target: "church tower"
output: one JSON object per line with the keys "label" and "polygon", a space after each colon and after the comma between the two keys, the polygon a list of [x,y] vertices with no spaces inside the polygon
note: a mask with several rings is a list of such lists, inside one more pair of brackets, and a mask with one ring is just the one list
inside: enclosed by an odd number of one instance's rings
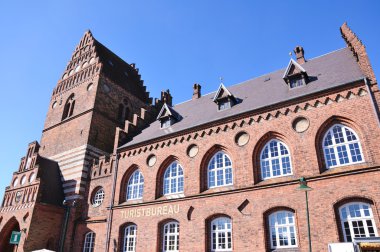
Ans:
{"label": "church tower", "polygon": [[147,122],[156,114],[156,110],[139,74],[139,70],[132,64],[128,64],[96,40],[89,30],[84,35],[75,49],[71,58],[62,76],[53,91],[41,139],[40,155],[58,162],[61,172],[64,192],[66,200],[72,200],[83,197],[83,192],[85,191],[86,181],[89,176],[89,168],[92,161],[102,155],[109,155],[113,150],[115,131],[116,127],[124,128],[133,123],[138,124],[140,120]]}

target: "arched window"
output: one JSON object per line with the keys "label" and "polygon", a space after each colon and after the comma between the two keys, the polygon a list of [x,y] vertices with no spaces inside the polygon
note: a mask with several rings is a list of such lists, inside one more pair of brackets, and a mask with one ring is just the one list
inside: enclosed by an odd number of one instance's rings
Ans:
{"label": "arched window", "polygon": [[359,139],[356,133],[351,129],[345,126],[340,124],[336,124],[329,129],[324,137],[323,142],[323,147],[326,164],[327,168],[331,168],[344,165],[357,163],[364,162],[363,157]]}
{"label": "arched window", "polygon": [[64,110],[62,116],[62,120],[66,119],[67,118],[72,116],[73,114],[75,103],[74,94],[71,94],[69,98],[68,98],[64,107]]}
{"label": "arched window", "polygon": [[84,246],[83,248],[83,252],[92,252],[94,251],[95,243],[95,233],[93,232],[88,232],[85,236]]}
{"label": "arched window", "polygon": [[183,170],[181,166],[178,162],[173,162],[167,168],[164,174],[164,184],[163,191],[165,195],[178,193],[182,193],[183,191],[184,185],[184,181]]}
{"label": "arched window", "polygon": [[344,238],[346,242],[352,242],[353,238],[364,237],[372,237],[377,236],[377,232],[375,224],[371,207],[369,204],[358,202],[352,202],[347,204],[346,204],[339,208],[342,230],[343,230]]}
{"label": "arched window", "polygon": [[137,226],[132,224],[125,227],[124,231],[123,244],[123,252],[135,252],[136,248],[137,230]]}
{"label": "arched window", "polygon": [[164,225],[163,230],[162,244],[163,246],[163,252],[178,252],[179,250],[179,223],[175,221],[173,221]]}
{"label": "arched window", "polygon": [[211,223],[211,251],[214,252],[231,252],[232,250],[232,226],[231,219],[227,217],[221,217],[214,219]]}
{"label": "arched window", "polygon": [[141,174],[140,170],[136,170],[131,176],[128,182],[127,191],[127,200],[136,199],[141,199],[143,194],[144,180],[142,173]]}
{"label": "arched window", "polygon": [[287,211],[278,211],[269,215],[269,222],[270,240],[270,244],[272,249],[280,248],[295,247],[297,246],[296,237],[296,231],[295,226],[294,213]]}
{"label": "arched window", "polygon": [[214,155],[208,165],[208,186],[209,188],[222,186],[228,185],[232,185],[233,183],[232,164],[230,159],[227,154],[221,151],[220,151]]}
{"label": "arched window", "polygon": [[127,99],[123,99],[123,102],[119,104],[118,113],[118,120],[123,123],[126,121],[124,120],[130,120],[130,111],[129,104]]}
{"label": "arched window", "polygon": [[266,144],[263,149],[261,153],[260,159],[261,167],[261,175],[262,179],[267,179],[269,178],[283,176],[292,174],[292,167],[291,162],[290,153],[287,146],[282,142],[276,139],[273,139]]}
{"label": "arched window", "polygon": [[92,206],[96,207],[101,205],[105,197],[105,193],[103,188],[99,188],[95,193],[92,199]]}

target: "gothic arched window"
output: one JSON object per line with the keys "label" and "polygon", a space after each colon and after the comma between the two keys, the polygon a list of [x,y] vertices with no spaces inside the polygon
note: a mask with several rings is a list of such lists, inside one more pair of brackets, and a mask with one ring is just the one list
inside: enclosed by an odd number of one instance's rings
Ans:
{"label": "gothic arched window", "polygon": [[184,183],[184,179],[183,170],[181,166],[178,162],[175,161],[168,166],[164,174],[164,185],[163,189],[164,195],[179,193],[183,193]]}
{"label": "gothic arched window", "polygon": [[212,157],[208,165],[208,187],[210,188],[229,185],[233,185],[233,182],[232,163],[230,158],[223,151],[219,151]]}
{"label": "gothic arched window", "polygon": [[130,178],[128,182],[127,189],[127,200],[137,199],[141,199],[143,195],[144,179],[142,173],[141,174],[140,170],[137,170],[135,171],[134,171]]}
{"label": "gothic arched window", "polygon": [[359,163],[364,161],[363,158],[360,142],[358,137],[356,133],[350,128],[346,126],[339,124],[335,124],[328,130],[324,137],[323,142],[323,147],[326,164],[327,168],[331,168],[340,166],[345,165]]}
{"label": "gothic arched window", "polygon": [[129,225],[124,228],[123,247],[123,252],[135,252],[136,248],[137,232],[137,226],[133,224]]}
{"label": "gothic arched window", "polygon": [[339,208],[342,230],[343,230],[344,238],[346,242],[352,242],[354,238],[363,237],[373,237],[377,236],[377,231],[371,207],[370,205],[365,203],[359,202],[352,202],[347,204],[346,204]]}
{"label": "gothic arched window", "polygon": [[90,232],[86,233],[84,242],[83,251],[84,252],[92,252],[94,251],[95,243],[95,233],[93,232]]}
{"label": "gothic arched window", "polygon": [[296,231],[295,224],[294,213],[289,211],[278,211],[269,215],[269,224],[270,240],[270,244],[272,249],[280,248],[297,247],[296,236]]}
{"label": "gothic arched window", "polygon": [[290,153],[287,146],[282,142],[276,139],[273,139],[266,144],[263,149],[260,156],[261,171],[261,175],[262,179],[267,179],[269,178],[283,176],[292,174],[292,168],[290,156]]}
{"label": "gothic arched window", "polygon": [[71,94],[69,98],[67,100],[65,104],[63,113],[62,117],[62,121],[63,120],[72,116],[74,111],[75,103],[74,94]]}

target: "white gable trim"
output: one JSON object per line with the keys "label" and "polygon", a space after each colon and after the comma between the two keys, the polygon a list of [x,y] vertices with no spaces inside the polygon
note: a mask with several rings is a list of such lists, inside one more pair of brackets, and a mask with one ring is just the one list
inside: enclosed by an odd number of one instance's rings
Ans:
{"label": "white gable trim", "polygon": [[229,91],[224,85],[225,84],[221,83],[213,99],[213,101],[214,103],[217,99],[222,89],[230,96],[233,96]]}
{"label": "white gable trim", "polygon": [[172,114],[172,113],[167,104],[165,102],[161,109],[157,117],[157,121],[158,120],[161,118],[165,111],[166,110],[168,111],[171,116]]}
{"label": "white gable trim", "polygon": [[291,58],[285,72],[284,73],[283,77],[282,77],[283,79],[287,77],[289,72],[292,65],[294,65],[303,72],[306,72],[306,70],[298,63],[292,58]]}

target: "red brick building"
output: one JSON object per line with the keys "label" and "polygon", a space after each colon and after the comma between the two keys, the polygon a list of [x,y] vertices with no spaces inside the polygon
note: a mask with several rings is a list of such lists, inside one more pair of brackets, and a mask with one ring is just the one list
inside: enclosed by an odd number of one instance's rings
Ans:
{"label": "red brick building", "polygon": [[300,177],[304,177],[313,190],[308,192],[311,240],[313,251],[326,251],[330,243],[359,242],[358,237],[370,237],[367,242],[361,241],[361,248],[379,251],[374,242],[380,233],[380,191],[378,183],[380,176],[380,116],[379,112],[380,96],[376,80],[363,44],[345,23],[340,30],[347,47],[312,59],[305,58],[304,49],[299,46],[294,49],[296,59],[284,63],[285,68],[229,87],[222,83],[214,93],[201,96],[201,85],[194,84],[193,99],[173,106],[170,91],[163,91],[160,99],[151,100],[135,64],[128,64],[96,40],[89,31],[85,33],[53,92],[40,144],[36,142],[31,143],[5,194],[0,210],[0,251],[15,251],[15,246],[8,244],[12,231],[21,231],[21,240],[17,251],[31,251],[45,248],[56,251],[138,251],[142,252],[175,251],[308,251],[308,231],[305,193],[298,190]]}

